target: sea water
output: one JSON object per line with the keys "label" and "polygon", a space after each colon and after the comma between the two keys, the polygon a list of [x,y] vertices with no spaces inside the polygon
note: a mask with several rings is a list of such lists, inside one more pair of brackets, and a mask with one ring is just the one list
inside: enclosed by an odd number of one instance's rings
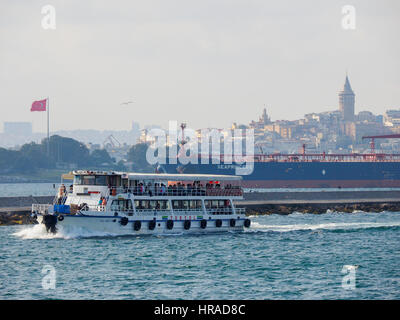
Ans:
{"label": "sea water", "polygon": [[152,236],[115,236],[111,234],[92,233],[88,230],[76,228],[61,229],[57,235],[47,234],[42,225],[0,227],[0,267],[0,299],[400,299],[400,212],[368,213],[361,212],[349,213],[329,212],[321,215],[295,213],[288,215],[251,216],[252,226],[246,232],[197,235]]}

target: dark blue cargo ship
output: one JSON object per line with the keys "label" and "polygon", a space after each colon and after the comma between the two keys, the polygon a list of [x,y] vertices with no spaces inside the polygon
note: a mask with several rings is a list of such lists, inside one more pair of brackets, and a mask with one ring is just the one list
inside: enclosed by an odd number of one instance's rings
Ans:
{"label": "dark blue cargo ship", "polygon": [[[400,187],[400,155],[382,154],[306,154],[289,155],[276,154],[272,155],[258,155],[254,157],[254,171],[248,175],[243,175],[243,186],[249,188],[389,188]],[[169,173],[179,172],[184,173],[213,174],[237,174],[236,169],[238,165],[234,163],[226,165],[222,159],[219,164],[212,164],[210,159],[209,164],[189,164],[185,165],[173,164],[160,165],[158,169]]]}

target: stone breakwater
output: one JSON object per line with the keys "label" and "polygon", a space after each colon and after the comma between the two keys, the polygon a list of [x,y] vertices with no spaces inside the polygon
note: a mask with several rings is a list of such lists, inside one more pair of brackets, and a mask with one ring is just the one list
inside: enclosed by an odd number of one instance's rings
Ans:
{"label": "stone breakwater", "polygon": [[348,201],[369,200],[374,199],[378,200],[393,199],[400,201],[400,190],[387,190],[383,191],[379,190],[357,191],[344,191],[336,189],[329,191],[290,191],[268,192],[253,192],[245,193],[244,198],[245,201],[282,201],[283,204],[286,201],[293,201],[297,200],[302,201],[339,201],[343,200]]}
{"label": "stone breakwater", "polygon": [[376,212],[390,211],[395,212],[400,211],[400,191],[395,190],[387,191],[376,190],[366,191],[348,191],[336,190],[334,191],[278,192],[254,192],[246,193],[243,201],[237,201],[237,207],[246,207],[246,213],[250,215],[281,214],[289,214],[295,212],[319,214],[331,211],[342,212],[348,212],[350,213],[355,211]]}
{"label": "stone breakwater", "polygon": [[330,211],[352,213],[356,211],[371,212],[382,212],[387,211],[396,212],[400,212],[400,202],[391,201],[383,202],[358,202],[336,203],[323,202],[315,203],[289,203],[285,204],[275,203],[248,203],[244,201],[242,203],[238,202],[237,207],[246,207],[246,215],[263,215],[276,214],[287,215],[296,212],[303,213],[322,214]]}
{"label": "stone breakwater", "polygon": [[5,225],[9,225],[28,224],[35,224],[36,222],[31,218],[30,213],[30,208],[29,210],[7,211],[0,211],[0,226]]}
{"label": "stone breakwater", "polygon": [[18,197],[0,197],[0,209],[3,208],[26,207],[31,207],[32,203],[53,203],[54,197],[55,196],[22,196]]}
{"label": "stone breakwater", "polygon": [[32,224],[36,222],[31,219],[30,215],[31,211],[31,207],[32,203],[52,203],[55,196],[36,196],[34,197],[0,197],[0,225]]}

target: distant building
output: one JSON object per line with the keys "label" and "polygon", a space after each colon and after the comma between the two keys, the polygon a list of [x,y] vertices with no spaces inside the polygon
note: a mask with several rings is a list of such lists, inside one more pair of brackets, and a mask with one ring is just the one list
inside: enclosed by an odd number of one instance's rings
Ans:
{"label": "distant building", "polygon": [[389,126],[391,127],[400,125],[400,110],[398,109],[396,110],[387,110],[383,116],[385,126]]}
{"label": "distant building", "polygon": [[380,135],[391,134],[392,132],[386,127],[381,123],[381,124],[370,122],[348,122],[346,123],[345,124],[345,130],[346,136],[351,137],[352,139],[358,143],[362,143],[361,137],[365,136],[372,135]]}
{"label": "distant building", "polygon": [[32,123],[28,122],[4,122],[4,132],[5,134],[23,136],[28,136],[32,135]]}
{"label": "distant building", "polygon": [[372,112],[368,111],[360,111],[356,117],[356,120],[360,122],[378,122],[377,119],[377,118]]}
{"label": "distant building", "polygon": [[265,125],[270,124],[271,122],[270,117],[268,116],[266,108],[264,108],[263,111],[262,116],[261,116],[259,121]]}
{"label": "distant building", "polygon": [[251,128],[255,128],[264,129],[265,126],[271,124],[271,120],[267,113],[267,111],[265,107],[261,116],[257,122],[256,121],[252,121],[249,125]]}
{"label": "distant building", "polygon": [[275,132],[279,134],[282,138],[287,139],[291,139],[293,135],[293,131],[296,126],[291,122],[289,121],[276,121],[275,123],[271,124],[265,125],[265,129],[266,131]]}
{"label": "distant building", "polygon": [[148,134],[150,130],[146,129],[142,129],[139,137],[137,142],[140,143],[146,143],[146,144],[150,143],[154,143],[156,138],[153,136]]}
{"label": "distant building", "polygon": [[343,88],[339,93],[339,112],[340,110],[342,116],[342,120],[347,121],[354,121],[355,109],[355,95],[352,89],[347,74],[346,77],[345,83]]}
{"label": "distant building", "polygon": [[132,121],[131,131],[132,129],[132,131],[136,131],[139,132],[140,130],[140,124],[134,121]]}

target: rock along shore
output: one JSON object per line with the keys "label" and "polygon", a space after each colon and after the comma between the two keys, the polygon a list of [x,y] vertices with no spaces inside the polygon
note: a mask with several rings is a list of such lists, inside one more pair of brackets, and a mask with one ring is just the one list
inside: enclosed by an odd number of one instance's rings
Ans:
{"label": "rock along shore", "polygon": [[308,203],[289,203],[285,204],[273,203],[254,203],[238,202],[237,207],[246,207],[246,215],[263,215],[276,214],[287,215],[294,212],[318,214],[326,213],[330,211],[352,213],[356,211],[369,212],[378,212],[389,211],[396,212],[400,211],[400,202],[391,200],[387,201],[369,202],[370,201],[360,202],[334,203],[330,202]]}
{"label": "rock along shore", "polygon": [[0,197],[0,225],[32,224],[36,222],[30,217],[32,203],[40,203],[44,204],[53,202],[54,196],[32,196],[28,197]]}

